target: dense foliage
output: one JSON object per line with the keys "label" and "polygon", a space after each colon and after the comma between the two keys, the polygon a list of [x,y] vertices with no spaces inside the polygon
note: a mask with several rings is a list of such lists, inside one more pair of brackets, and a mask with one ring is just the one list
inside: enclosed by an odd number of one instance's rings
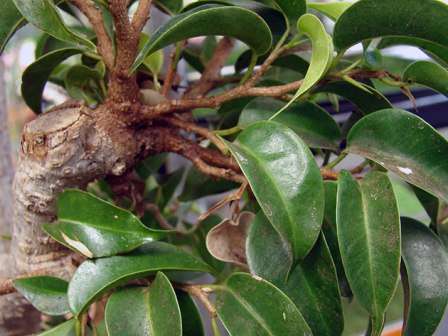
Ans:
{"label": "dense foliage", "polygon": [[[45,224],[43,229],[58,242],[82,256],[80,264],[69,282],[49,276],[24,277],[14,281],[15,288],[44,314],[71,318],[41,335],[204,335],[204,330],[196,304],[205,305],[214,334],[220,335],[219,320],[230,335],[341,335],[344,329],[342,301],[354,297],[370,316],[369,335],[381,335],[387,310],[401,279],[405,292],[404,335],[432,335],[441,321],[448,301],[447,211],[448,193],[448,141],[417,115],[394,107],[382,93],[389,88],[399,89],[412,99],[411,87],[421,84],[448,96],[448,6],[438,0],[362,0],[355,2],[308,3],[304,0],[239,1],[235,0],[197,1],[183,8],[181,0],[160,0],[153,3],[172,17],[150,36],[142,33],[138,55],[130,68],[137,76],[144,98],[161,113],[166,105],[156,105],[164,81],[162,48],[175,45],[169,69],[184,59],[193,71],[205,73],[228,37],[241,41],[247,48],[231,59],[232,73],[213,80],[207,93],[195,100],[180,100],[190,119],[208,127],[201,143],[234,158],[242,175],[207,176],[199,163],[173,170],[165,153],[147,157],[136,166],[125,193],[116,192],[107,179],[90,184],[88,191],[66,190],[58,196],[58,222]],[[47,81],[65,88],[69,96],[93,107],[108,99],[108,73],[104,58],[100,56],[92,28],[79,22],[69,26],[63,19],[80,17],[69,1],[35,0],[3,0],[0,6],[0,44],[3,48],[15,31],[28,22],[43,31],[36,52],[36,61],[23,73],[22,92],[25,102],[36,114],[42,113],[42,94]],[[428,225],[400,215],[389,172],[411,185],[432,221]],[[418,47],[433,60],[412,62],[398,72],[382,54],[384,47],[401,44]],[[342,125],[318,103],[328,99],[337,112],[339,96],[352,102],[355,110]],[[94,0],[112,40],[116,31],[107,0]],[[362,157],[364,161],[346,171],[336,167],[351,153]],[[204,214],[204,197],[219,194],[222,201]],[[184,41],[206,35],[200,52]],[[211,213],[229,204],[229,219]],[[92,317],[92,307],[106,306],[104,315]],[[361,43],[363,50],[360,54],[347,53],[348,48]],[[331,36],[322,22],[335,21]],[[198,134],[192,126],[187,132]]]}

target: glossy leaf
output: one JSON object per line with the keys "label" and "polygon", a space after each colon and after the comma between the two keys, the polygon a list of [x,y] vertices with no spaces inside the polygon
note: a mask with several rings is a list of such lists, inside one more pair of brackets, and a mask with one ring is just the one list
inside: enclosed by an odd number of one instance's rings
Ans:
{"label": "glossy leaf", "polygon": [[180,310],[177,301],[176,295],[168,279],[164,274],[159,272],[149,288],[128,288],[115,292],[109,299],[106,306],[105,317],[108,335],[111,336],[182,336],[182,328]]}
{"label": "glossy leaf", "polygon": [[50,315],[64,315],[70,311],[67,300],[67,293],[68,283],[65,281],[57,278],[46,276],[35,276],[37,277],[23,278],[14,280],[14,286],[36,309],[45,314]]}
{"label": "glossy leaf", "polygon": [[307,5],[306,0],[274,0],[274,1],[277,5],[283,12],[293,25],[302,15],[306,14]]}
{"label": "glossy leaf", "polygon": [[311,8],[322,13],[323,14],[335,21],[354,3],[352,2],[329,2],[325,3],[316,2],[312,2],[308,3],[308,5],[310,9]]}
{"label": "glossy leaf", "polygon": [[384,322],[384,314],[394,294],[399,277],[400,255],[400,224],[397,204],[391,184],[386,174],[378,172],[369,173],[358,183],[348,172],[344,171],[340,174],[337,197],[337,231],[340,251],[348,280],[352,290],[360,304],[369,312],[372,324],[372,335],[380,335]]}
{"label": "glossy leaf", "polygon": [[179,290],[180,291],[176,291],[177,300],[180,308],[182,319],[182,336],[204,336],[204,329],[200,313],[196,304],[189,294]]}
{"label": "glossy leaf", "polygon": [[234,273],[217,291],[217,298],[216,305],[218,314],[228,332],[233,336],[242,335],[272,336],[276,335],[280,336],[289,335],[312,335],[311,331],[299,311],[290,299],[278,289],[268,282],[259,278],[252,277],[248,274],[242,273]]}
{"label": "glossy leaf", "polygon": [[79,46],[87,47],[90,49],[95,49],[95,45],[88,40],[70,30],[63,21],[52,0],[13,0],[17,8],[26,20],[41,30],[54,37],[60,40],[72,43]]}
{"label": "glossy leaf", "polygon": [[378,37],[401,36],[405,36],[427,40],[446,46],[448,45],[448,35],[446,30],[448,26],[448,5],[438,0],[360,0],[348,8],[341,16],[338,20],[334,29],[334,42],[336,47],[341,50],[348,48],[364,40]]}
{"label": "glossy leaf", "polygon": [[196,168],[192,167],[188,173],[185,180],[184,190],[181,194],[178,199],[182,202],[186,202],[194,200],[208,196],[223,193],[238,188],[238,184],[233,182],[222,179],[217,180],[210,177],[206,176],[197,170]]}
{"label": "glossy leaf", "polygon": [[86,66],[84,65],[78,64],[73,66],[66,72],[64,80],[64,86],[71,97],[78,100],[84,100],[88,104],[94,104],[102,100],[102,98],[99,87],[99,82],[102,78],[100,71]]}
{"label": "glossy leaf", "polygon": [[53,71],[58,65],[70,57],[81,53],[81,49],[71,48],[67,48],[54,51],[43,56],[27,67],[22,76],[22,84],[21,88],[22,96],[27,105],[36,113],[41,113],[42,105],[42,96],[45,86],[45,85]]}
{"label": "glossy leaf", "polygon": [[402,244],[403,254],[403,259],[407,275],[403,281],[405,281],[404,286],[409,290],[404,294],[408,295],[408,310],[405,317],[405,330],[403,335],[409,336],[413,335],[426,336],[433,335],[443,318],[445,309],[448,303],[448,254],[442,243],[436,235],[423,224],[415,220],[408,218],[401,218],[403,240]]}
{"label": "glossy leaf", "polygon": [[2,53],[6,45],[9,40],[18,29],[26,23],[21,14],[17,9],[17,8],[12,0],[4,0],[0,2],[0,23],[1,21],[0,30],[0,54]]}
{"label": "glossy leaf", "polygon": [[352,84],[345,81],[339,81],[335,82],[331,82],[323,85],[316,90],[316,92],[321,92],[332,93],[343,97],[350,101],[360,110],[365,114],[368,114],[380,110],[390,108],[392,107],[391,103],[388,100],[384,95],[370,86],[369,87],[368,91],[362,89]]}
{"label": "glossy leaf", "polygon": [[[213,35],[222,35],[234,37],[240,40],[248,45],[261,55],[267,52],[271,46],[272,36],[268,26],[264,20],[256,14],[246,9],[234,6],[204,5],[187,12],[178,15],[174,17],[164,25],[159,28],[151,37],[150,41],[146,44],[137,57],[132,68],[133,72],[143,62],[148,55],[170,44],[196,36]],[[247,27],[251,27],[250,31]]]}
{"label": "glossy leaf", "polygon": [[128,211],[117,207],[91,194],[78,190],[66,190],[59,196],[57,204],[58,224],[44,224],[45,231],[62,244],[80,253],[89,258],[103,257],[131,251],[144,244],[164,237],[164,232],[149,229],[143,225],[137,217]]}
{"label": "glossy leaf", "polygon": [[290,129],[285,126],[275,122],[262,121],[251,125],[240,134],[234,143],[229,145],[231,151],[248,180],[256,198],[268,219],[283,238],[289,243],[294,259],[300,259],[306,256],[317,239],[322,222],[324,207],[324,194],[322,180],[319,169],[309,149],[299,137]]}
{"label": "glossy leaf", "polygon": [[306,14],[300,18],[297,25],[299,32],[306,35],[312,41],[312,55],[309,68],[306,74],[302,84],[295,96],[295,99],[310,90],[325,74],[331,65],[333,58],[333,46],[331,37],[327,33],[321,21],[315,16],[311,14]]}
{"label": "glossy leaf", "polygon": [[448,46],[441,45],[433,42],[417,38],[402,36],[392,37],[383,38],[380,42],[377,47],[381,49],[397,45],[407,45],[414,46],[419,48],[428,54],[433,58],[446,64],[448,64]]}
{"label": "glossy leaf", "polygon": [[446,158],[448,154],[448,142],[432,127],[420,118],[406,111],[397,109],[386,109],[371,114],[363,118],[351,129],[347,140],[349,152],[363,156],[372,160],[398,175],[406,181],[419,187],[442,199],[448,201],[448,162]]}
{"label": "glossy leaf", "polygon": [[320,238],[310,253],[303,261],[296,265],[287,277],[291,261],[281,238],[260,211],[251,227],[247,242],[248,262],[251,273],[270,281],[286,294],[296,304],[312,331],[314,335],[332,335],[337,336],[342,334],[343,326],[342,309],[335,268],[327,245],[324,238]]}
{"label": "glossy leaf", "polygon": [[75,319],[71,319],[47,331],[41,333],[37,336],[75,336],[75,326],[76,322]]}
{"label": "glossy leaf", "polygon": [[210,267],[200,260],[185,252],[169,244],[158,242],[154,242],[143,247],[139,250],[129,255],[99,259],[82,263],[76,271],[69,285],[68,295],[70,308],[75,315],[81,314],[88,306],[92,302],[106,291],[122,284],[129,280],[140,278],[150,275],[160,270],[168,270],[202,272],[210,272]]}
{"label": "glossy leaf", "polygon": [[417,187],[413,186],[413,190],[417,198],[425,210],[427,214],[431,220],[431,224],[435,226],[437,225],[438,219],[440,203],[440,200],[436,197]]}
{"label": "glossy leaf", "polygon": [[424,85],[445,95],[448,96],[448,70],[438,64],[426,61],[418,61],[408,66],[405,70],[402,77],[404,81],[406,81],[410,83]]}
{"label": "glossy leaf", "polygon": [[156,0],[155,2],[156,6],[157,6],[166,12],[169,13],[173,14],[179,12],[182,8],[183,4],[183,0]]}
{"label": "glossy leaf", "polygon": [[333,261],[335,265],[339,282],[340,289],[343,296],[349,297],[353,296],[350,290],[343,265],[338,242],[336,214],[337,202],[337,182],[333,181],[324,181],[325,197],[325,205],[324,220],[322,230],[331,253]]}
{"label": "glossy leaf", "polygon": [[[309,146],[315,148],[323,148],[337,150],[341,139],[341,132],[335,120],[323,109],[314,103],[309,102],[297,103],[291,105],[273,120],[287,126],[297,133],[305,142]],[[281,101],[266,97],[260,97],[251,101],[243,110],[240,116],[238,126],[244,128],[258,121],[267,120],[284,105]]]}

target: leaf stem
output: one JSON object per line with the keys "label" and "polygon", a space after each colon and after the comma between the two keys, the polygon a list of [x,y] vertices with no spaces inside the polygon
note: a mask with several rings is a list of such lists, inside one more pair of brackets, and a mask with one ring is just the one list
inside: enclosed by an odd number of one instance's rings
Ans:
{"label": "leaf stem", "polygon": [[324,167],[326,168],[324,169],[328,169],[330,170],[334,168],[335,167],[347,157],[348,153],[344,152],[342,152],[336,159],[332,161]]}

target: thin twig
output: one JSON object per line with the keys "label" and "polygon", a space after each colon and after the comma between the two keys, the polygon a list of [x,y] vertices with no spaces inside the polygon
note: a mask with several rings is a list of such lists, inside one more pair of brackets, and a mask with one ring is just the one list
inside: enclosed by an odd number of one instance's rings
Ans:
{"label": "thin twig", "polygon": [[[164,83],[162,89],[162,95],[166,97],[168,97],[170,92],[173,85],[174,80],[176,76],[177,71],[178,55],[178,45],[176,45],[171,51],[170,55],[169,56],[169,62],[167,67],[167,71],[164,79]],[[182,45],[186,45],[183,42]]]}
{"label": "thin twig", "polygon": [[175,117],[166,117],[162,119],[162,120],[174,126],[182,129],[188,131],[193,132],[209,140],[223,153],[227,153],[228,151],[227,147],[220,138],[215,135],[214,133],[207,129],[199,126],[197,124],[188,122]]}
{"label": "thin twig", "polygon": [[177,288],[186,292],[198,299],[204,306],[210,315],[211,319],[217,317],[217,314],[216,309],[209,299],[208,294],[208,293],[201,288],[201,287],[193,285],[176,285],[176,289]]}
{"label": "thin twig", "polygon": [[112,70],[114,63],[114,57],[113,44],[106,30],[103,19],[101,9],[95,5],[91,0],[70,0],[88,19],[92,26],[97,38],[97,45],[98,51],[108,69]]}
{"label": "thin twig", "polygon": [[150,17],[150,10],[152,2],[152,0],[140,0],[136,11],[132,20],[132,24],[134,31],[139,32],[141,32],[146,24]]}
{"label": "thin twig", "polygon": [[173,230],[174,228],[162,215],[158,206],[157,205],[152,203],[149,203],[145,205],[145,210],[149,211],[154,217],[158,223],[161,228],[168,230]]}
{"label": "thin twig", "polygon": [[214,86],[217,79],[220,78],[220,74],[221,70],[228,58],[232,51],[234,46],[234,40],[228,37],[223,37],[219,42],[216,47],[213,55],[206,65],[200,79],[195,83],[191,87],[188,91],[185,96],[187,98],[198,97],[202,96],[211,90]]}

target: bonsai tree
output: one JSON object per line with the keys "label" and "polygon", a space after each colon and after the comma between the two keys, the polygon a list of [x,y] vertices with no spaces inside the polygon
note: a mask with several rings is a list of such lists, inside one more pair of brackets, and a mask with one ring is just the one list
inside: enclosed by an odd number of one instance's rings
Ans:
{"label": "bonsai tree", "polygon": [[[448,144],[444,137],[417,115],[394,107],[381,92],[384,88],[400,89],[412,99],[410,87],[418,83],[448,95],[448,6],[439,0],[361,0],[357,2],[307,3],[303,0],[198,1],[184,7],[180,0],[70,0],[3,0],[0,6],[0,47],[21,27],[29,22],[43,32],[36,49],[36,61],[25,70],[22,79],[22,98],[38,116],[24,127],[14,183],[14,211],[10,266],[1,266],[14,274],[0,283],[3,300],[19,293],[45,316],[46,328],[42,335],[205,335],[197,305],[204,311],[202,317],[214,335],[281,335],[341,335],[344,329],[342,302],[354,298],[369,315],[368,335],[381,335],[388,306],[401,280],[404,291],[403,335],[432,335],[441,321],[448,299],[448,264],[445,203],[448,199]],[[3,334],[14,335],[41,331],[41,321],[17,299],[2,307]],[[388,171],[410,184],[431,219],[430,224],[401,217]],[[418,47],[434,60],[411,62],[402,72],[389,68],[380,50],[397,43]],[[49,109],[41,97],[47,81],[63,87],[72,100]],[[337,111],[339,96],[354,103],[350,117],[339,124],[320,103],[327,99]],[[149,35],[145,28],[154,5],[171,16],[168,21]],[[352,153],[363,158],[361,165],[345,162],[346,171],[338,165]],[[179,62],[187,62],[196,77],[177,71]],[[170,152],[192,163],[174,165]],[[326,31],[322,19],[336,22],[331,35]],[[363,53],[346,53],[350,47],[362,43]],[[188,39],[207,36],[198,48]],[[162,49],[171,50],[164,63]],[[210,207],[210,195],[220,195]]]}

